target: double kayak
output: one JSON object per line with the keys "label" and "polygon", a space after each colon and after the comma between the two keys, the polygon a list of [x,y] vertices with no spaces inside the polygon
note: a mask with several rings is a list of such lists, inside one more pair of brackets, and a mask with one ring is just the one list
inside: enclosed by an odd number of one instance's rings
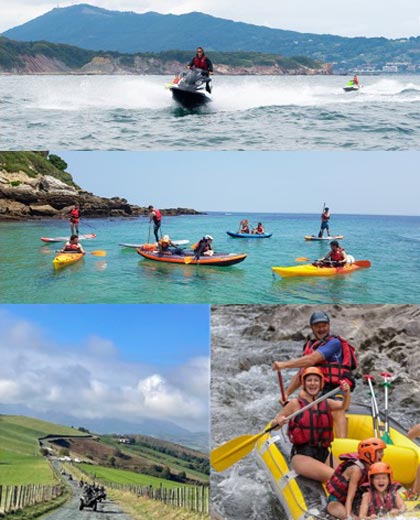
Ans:
{"label": "double kayak", "polygon": [[83,258],[84,254],[82,253],[65,252],[63,253],[58,253],[56,256],[53,260],[53,265],[54,269],[60,269],[67,266],[75,263],[79,261]]}
{"label": "double kayak", "polygon": [[[64,242],[69,241],[70,237],[57,237],[53,238],[45,237],[40,237],[41,241],[48,243],[60,242]],[[78,236],[79,240],[93,239],[96,238],[96,234],[83,234]]]}
{"label": "double kayak", "polygon": [[138,254],[149,260],[173,264],[192,265],[228,266],[230,266],[242,262],[248,256],[245,254],[223,253],[216,253],[212,256],[202,256],[198,259],[195,259],[193,253],[189,253],[185,255],[181,255],[171,254],[172,255],[165,254],[155,251],[150,251],[140,248],[136,248]]}
{"label": "double kayak", "polygon": [[267,233],[262,234],[242,233],[237,233],[228,231],[226,232],[230,237],[235,238],[270,238],[272,235],[272,233],[267,234]]}
{"label": "double kayak", "polygon": [[291,277],[325,277],[339,275],[344,275],[355,271],[361,268],[370,268],[370,262],[366,260],[361,260],[346,265],[342,267],[319,267],[308,264],[293,266],[273,266],[272,271],[280,276],[284,278]]}
{"label": "double kayak", "polygon": [[305,240],[310,241],[321,241],[326,240],[330,241],[331,240],[337,240],[342,239],[345,237],[343,235],[329,236],[323,237],[319,237],[315,235],[308,235],[304,237]]}
{"label": "double kayak", "polygon": [[[297,476],[289,465],[290,444],[285,435],[282,431],[273,431],[261,436],[256,445],[256,454],[258,463],[266,472],[275,494],[282,505],[289,520],[324,518],[326,511],[327,497],[325,489],[320,483]],[[383,461],[391,465],[393,472],[393,480],[401,483],[408,490],[416,478],[416,472],[420,459],[420,446],[407,437],[407,431],[395,421],[390,418],[389,422],[390,428],[389,432],[392,443],[388,444],[384,452]],[[337,438],[333,441],[332,448],[333,455],[338,458],[342,453],[357,452],[358,443],[362,440],[374,436],[371,411],[366,405],[351,405],[346,415],[348,423],[348,438]],[[408,500],[402,488],[400,492],[408,511],[399,517],[411,518],[420,516],[419,506],[420,502],[419,498]],[[385,419],[381,414],[382,421]]]}

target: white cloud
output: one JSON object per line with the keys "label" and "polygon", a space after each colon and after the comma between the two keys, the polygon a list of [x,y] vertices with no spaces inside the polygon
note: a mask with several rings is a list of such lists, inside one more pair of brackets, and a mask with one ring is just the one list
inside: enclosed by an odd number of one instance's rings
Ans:
{"label": "white cloud", "polygon": [[168,420],[188,428],[192,425],[194,430],[206,429],[208,424],[209,378],[209,360],[205,358],[190,359],[184,366],[176,367],[166,374],[158,367],[152,367],[138,363],[128,363],[120,359],[118,347],[105,338],[91,336],[79,346],[70,348],[56,344],[47,339],[46,334],[30,323],[16,319],[0,310],[0,327],[2,331],[0,342],[0,403],[6,405],[26,406],[35,412],[64,413],[75,418],[113,418],[132,421],[150,419]]}

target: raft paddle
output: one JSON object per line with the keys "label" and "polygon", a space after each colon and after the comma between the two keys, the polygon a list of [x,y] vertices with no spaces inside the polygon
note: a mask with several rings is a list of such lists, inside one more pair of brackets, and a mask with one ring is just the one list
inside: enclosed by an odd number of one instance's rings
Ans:
{"label": "raft paddle", "polygon": [[378,438],[381,437],[381,428],[380,423],[379,412],[375,394],[373,387],[374,377],[368,374],[363,376],[363,379],[368,383],[371,395],[372,418],[373,422],[374,436]]}
{"label": "raft paddle", "polygon": [[282,406],[285,406],[288,402],[288,400],[286,400],[286,395],[284,387],[282,375],[280,370],[276,373],[278,374],[278,378],[281,395],[282,400],[281,401]]}
{"label": "raft paddle", "polygon": [[305,257],[299,257],[294,260],[297,262],[303,262],[310,261],[310,259]]}
{"label": "raft paddle", "polygon": [[389,424],[388,401],[388,390],[391,386],[390,378],[393,376],[388,372],[381,372],[381,376],[382,376],[384,380],[382,384],[384,388],[385,408],[385,430],[381,438],[385,442],[392,445],[393,443],[390,436],[389,431]]}
{"label": "raft paddle", "polygon": [[371,262],[368,260],[357,260],[353,262],[353,265],[356,265],[360,267],[366,268],[370,268],[371,266]]}
{"label": "raft paddle", "polygon": [[[270,426],[259,433],[254,435],[243,435],[230,440],[213,450],[210,455],[210,461],[213,468],[219,472],[225,470],[249,454],[253,449],[256,443],[262,436],[278,427],[277,423]],[[340,387],[338,387],[293,413],[286,418],[287,421],[315,405],[331,397],[340,391]]]}

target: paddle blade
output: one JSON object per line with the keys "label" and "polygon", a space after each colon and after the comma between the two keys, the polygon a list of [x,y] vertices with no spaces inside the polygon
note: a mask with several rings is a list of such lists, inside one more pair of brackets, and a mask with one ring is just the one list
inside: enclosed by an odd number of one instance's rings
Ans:
{"label": "paddle blade", "polygon": [[354,262],[352,263],[360,267],[366,268],[370,268],[371,266],[371,262],[368,260],[358,260]]}
{"label": "paddle blade", "polygon": [[107,254],[105,250],[95,250],[89,253],[94,256],[101,256],[103,257],[107,255],[105,254]]}
{"label": "paddle blade", "polygon": [[389,433],[385,431],[381,437],[382,440],[387,444],[392,445],[394,444],[391,438],[390,437]]}
{"label": "paddle blade", "polygon": [[189,264],[192,262],[194,257],[190,256],[186,256],[185,258],[184,256],[184,264],[188,265]]}
{"label": "paddle blade", "polygon": [[294,260],[297,262],[305,262],[310,261],[310,259],[305,257],[299,257]]}
{"label": "paddle blade", "polygon": [[229,441],[215,449],[210,453],[210,461],[213,468],[219,472],[225,470],[249,454],[253,449],[257,440],[266,432],[262,432],[256,435],[243,435]]}

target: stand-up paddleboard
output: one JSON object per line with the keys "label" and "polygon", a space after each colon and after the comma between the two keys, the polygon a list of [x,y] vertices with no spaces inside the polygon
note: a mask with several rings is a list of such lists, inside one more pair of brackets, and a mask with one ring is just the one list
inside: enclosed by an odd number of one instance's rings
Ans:
{"label": "stand-up paddleboard", "polygon": [[[145,245],[144,244],[124,243],[120,243],[118,244],[122,247],[138,249],[136,248],[140,248]],[[191,241],[187,240],[171,240],[172,243],[177,246],[186,245]]]}
{"label": "stand-up paddleboard", "polygon": [[267,234],[267,233],[254,234],[250,233],[237,233],[228,231],[226,232],[230,237],[235,238],[270,238],[272,235],[272,233]]}
{"label": "stand-up paddleboard", "polygon": [[[60,242],[64,242],[69,241],[70,237],[69,236],[67,237],[57,237],[53,238],[45,237],[40,237],[41,241],[48,243]],[[96,238],[96,234],[83,234],[78,236],[79,240],[93,239]]]}
{"label": "stand-up paddleboard", "polygon": [[305,236],[304,239],[308,241],[318,241],[329,240],[327,241],[336,240],[340,240],[344,238],[344,236],[343,235],[329,236],[318,237],[317,235],[311,235],[309,236]]}

